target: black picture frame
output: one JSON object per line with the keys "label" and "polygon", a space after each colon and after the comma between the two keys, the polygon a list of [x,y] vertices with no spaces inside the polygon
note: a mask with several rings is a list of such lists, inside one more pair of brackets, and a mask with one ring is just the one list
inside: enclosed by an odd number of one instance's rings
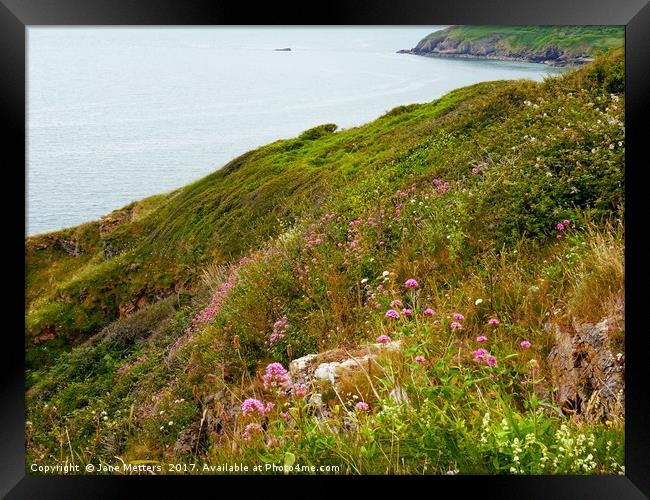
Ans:
{"label": "black picture frame", "polygon": [[[14,272],[15,286],[6,287],[5,310],[13,321],[5,325],[0,400],[2,415],[0,430],[0,494],[11,498],[116,498],[143,486],[151,493],[160,487],[167,495],[188,494],[189,478],[62,476],[25,476],[24,453],[24,338],[19,332],[24,332],[24,300],[19,292],[20,281],[24,279],[24,259],[18,242],[25,239],[25,220],[14,209],[25,201],[25,158],[25,39],[27,27],[38,25],[390,25],[503,24],[626,25],[626,157],[625,180],[626,201],[625,242],[626,281],[626,476],[448,476],[428,478],[425,485],[422,478],[370,478],[376,486],[383,487],[389,479],[399,481],[401,487],[425,487],[430,494],[440,494],[440,488],[452,488],[454,495],[474,494],[502,498],[647,498],[650,493],[650,427],[648,423],[649,366],[643,340],[647,334],[643,322],[644,279],[648,268],[643,254],[644,214],[643,200],[645,185],[642,177],[648,154],[644,123],[649,115],[650,67],[650,5],[647,0],[463,0],[456,1],[412,0],[405,2],[330,2],[311,5],[268,2],[256,4],[210,0],[0,0],[0,107],[5,128],[4,173],[13,173],[10,188],[5,191],[4,237],[12,242],[6,267]],[[278,477],[259,479],[263,487],[300,495],[299,484],[311,478]],[[210,488],[230,486],[235,477],[192,477]],[[334,488],[359,486],[354,478],[319,478],[344,483]],[[245,477],[247,487],[258,481]],[[344,494],[333,489],[330,494]]]}

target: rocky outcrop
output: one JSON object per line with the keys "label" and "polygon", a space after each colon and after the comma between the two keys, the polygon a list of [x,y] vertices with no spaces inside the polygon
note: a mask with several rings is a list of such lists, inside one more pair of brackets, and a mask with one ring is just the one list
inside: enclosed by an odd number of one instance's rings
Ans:
{"label": "rocky outcrop", "polygon": [[446,33],[440,35],[428,37],[422,40],[412,49],[398,51],[398,53],[405,53],[426,56],[485,59],[540,63],[558,67],[582,65],[594,60],[589,54],[569,54],[557,46],[549,46],[537,51],[522,49],[510,49],[504,41],[504,35],[496,34],[477,40],[470,41],[457,38]]}
{"label": "rocky outcrop", "polygon": [[58,238],[57,242],[60,248],[69,255],[76,257],[82,254],[78,240],[67,240],[62,238]]}
{"label": "rocky outcrop", "polygon": [[596,324],[585,323],[573,325],[572,331],[564,331],[556,325],[550,324],[545,325],[546,330],[554,335],[554,345],[550,351],[549,358],[553,382],[556,389],[555,400],[565,414],[576,415],[589,419],[610,419],[624,416],[624,375],[625,355],[612,352],[609,339],[612,321],[606,319]]}
{"label": "rocky outcrop", "polygon": [[398,351],[401,345],[400,341],[394,341],[387,344],[370,344],[350,351],[339,349],[316,354],[311,354],[292,361],[289,367],[289,371],[293,381],[306,384],[315,384],[328,385],[336,389],[340,380],[354,372],[359,372],[363,370],[372,372],[372,365],[382,351]]}

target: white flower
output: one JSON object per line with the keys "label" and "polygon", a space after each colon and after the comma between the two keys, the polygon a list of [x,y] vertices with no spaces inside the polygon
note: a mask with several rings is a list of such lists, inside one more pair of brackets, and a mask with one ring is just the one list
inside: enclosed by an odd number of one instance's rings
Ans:
{"label": "white flower", "polygon": [[173,421],[169,421],[168,424],[168,426],[172,426],[173,425]]}
{"label": "white flower", "polygon": [[388,277],[390,273],[388,272],[390,271],[383,271],[382,276],[384,277]]}
{"label": "white flower", "polygon": [[480,305],[483,301],[483,299],[482,298],[478,298],[477,300],[476,298],[475,305],[479,306],[477,305]]}
{"label": "white flower", "polygon": [[363,284],[367,283],[368,279],[366,278],[365,278],[361,280],[361,284]]}

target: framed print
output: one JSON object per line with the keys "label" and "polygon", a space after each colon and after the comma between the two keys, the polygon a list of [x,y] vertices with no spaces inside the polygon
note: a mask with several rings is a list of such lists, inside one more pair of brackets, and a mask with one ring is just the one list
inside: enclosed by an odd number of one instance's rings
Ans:
{"label": "framed print", "polygon": [[647,110],[650,7],[642,0],[618,2],[483,2],[333,5],[316,14],[269,4],[259,9],[221,2],[2,1],[3,110],[14,199],[25,208],[24,220],[7,210],[8,239],[25,242],[11,269],[24,281],[24,316],[10,295],[8,307],[18,326],[8,328],[4,379],[2,493],[9,498],[80,498],[121,495],[137,486],[185,491],[189,477],[288,489],[315,478],[348,488],[352,480],[412,482],[502,498],[643,498],[648,496],[647,366],[642,340],[644,127]]}

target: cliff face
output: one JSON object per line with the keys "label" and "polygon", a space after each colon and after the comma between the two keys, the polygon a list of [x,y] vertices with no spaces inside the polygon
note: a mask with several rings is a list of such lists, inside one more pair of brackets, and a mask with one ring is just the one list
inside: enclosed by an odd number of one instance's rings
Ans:
{"label": "cliff face", "polygon": [[562,27],[537,27],[539,32],[535,33],[535,27],[513,27],[503,28],[495,27],[493,32],[487,27],[451,27],[425,37],[412,49],[398,52],[427,56],[440,56],[533,62],[556,66],[576,66],[591,62],[597,50],[622,45],[624,39],[611,32],[609,28],[591,27],[569,27],[561,30]]}

